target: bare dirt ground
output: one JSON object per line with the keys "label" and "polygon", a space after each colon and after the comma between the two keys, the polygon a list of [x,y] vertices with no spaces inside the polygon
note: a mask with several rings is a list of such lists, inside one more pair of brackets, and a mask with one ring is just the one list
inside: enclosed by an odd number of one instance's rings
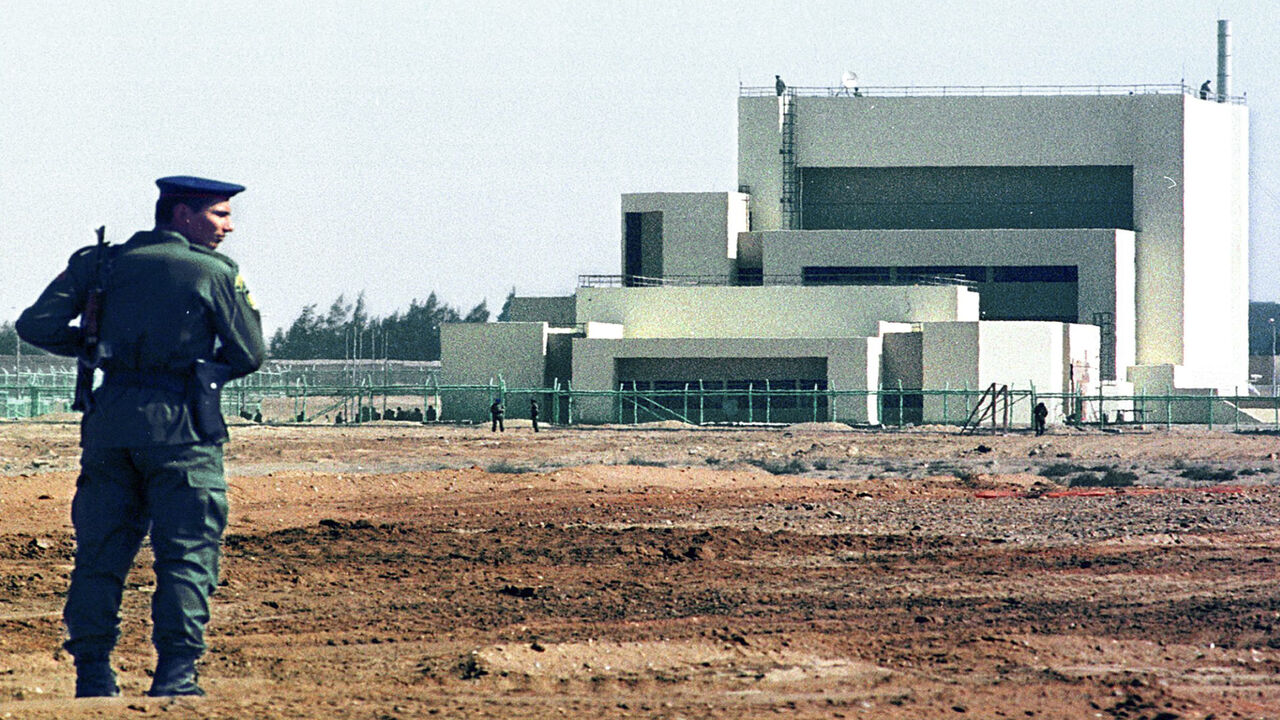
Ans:
{"label": "bare dirt ground", "polygon": [[147,608],[154,583],[145,549],[126,587],[123,637],[116,658],[125,698],[72,701],[73,667],[60,646],[60,613],[74,546],[68,518],[78,456],[74,424],[4,423],[0,425],[0,718],[626,718],[1147,718],[1280,718],[1279,437],[1184,430],[960,436],[948,429],[874,433],[818,425],[766,430],[554,429],[534,435],[524,423],[499,436],[481,428],[378,423],[360,427],[238,426],[226,453],[233,507],[202,681],[210,698],[174,701],[143,698],[152,662]]}

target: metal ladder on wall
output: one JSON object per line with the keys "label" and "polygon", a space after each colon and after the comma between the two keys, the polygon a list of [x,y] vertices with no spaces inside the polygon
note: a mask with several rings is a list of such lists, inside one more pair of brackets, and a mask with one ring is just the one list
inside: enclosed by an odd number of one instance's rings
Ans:
{"label": "metal ladder on wall", "polygon": [[782,164],[782,185],[780,199],[783,223],[786,229],[800,229],[800,181],[795,152],[795,128],[796,96],[793,89],[787,88],[779,98],[781,121],[781,142],[780,153]]}

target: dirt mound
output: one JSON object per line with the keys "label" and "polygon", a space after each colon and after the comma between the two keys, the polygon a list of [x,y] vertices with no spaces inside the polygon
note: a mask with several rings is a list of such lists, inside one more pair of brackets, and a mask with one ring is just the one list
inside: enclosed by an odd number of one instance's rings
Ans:
{"label": "dirt mound", "polygon": [[[673,420],[666,420],[643,423],[631,427],[648,430],[690,430],[697,429],[698,426],[681,421],[672,419]],[[627,426],[618,426],[621,427],[629,427]]]}
{"label": "dirt mound", "polygon": [[[1280,499],[1273,437],[1209,433],[958,436],[953,430],[845,434],[848,426],[820,423],[773,429],[598,428],[547,433],[391,422],[353,426],[240,426],[227,449],[232,515],[201,679],[210,696],[196,704],[142,698],[153,665],[148,610],[155,585],[145,547],[125,584],[123,634],[115,657],[124,699],[72,702],[74,668],[63,651],[60,614],[75,545],[67,517],[76,478],[76,425],[6,423],[0,444],[0,717],[77,720],[128,715],[233,718],[709,718],[1131,717],[1135,718],[1280,717],[1280,620],[1276,616],[1274,565],[1280,549]],[[1099,474],[1113,467],[1142,481],[1122,489],[1053,485],[1073,466]],[[1228,491],[1150,485],[1190,469],[1207,478],[1233,471],[1249,485]]]}
{"label": "dirt mound", "polygon": [[805,422],[787,426],[788,431],[799,433],[852,432],[853,428],[847,424],[836,422]]}

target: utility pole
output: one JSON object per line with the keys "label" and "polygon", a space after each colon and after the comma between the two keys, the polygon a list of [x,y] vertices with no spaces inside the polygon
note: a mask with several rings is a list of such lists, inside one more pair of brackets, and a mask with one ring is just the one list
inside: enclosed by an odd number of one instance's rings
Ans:
{"label": "utility pole", "polygon": [[1276,380],[1277,358],[1276,330],[1275,319],[1273,316],[1269,321],[1271,332],[1271,359],[1272,357],[1270,379],[1272,390],[1272,396],[1276,398],[1277,392]]}

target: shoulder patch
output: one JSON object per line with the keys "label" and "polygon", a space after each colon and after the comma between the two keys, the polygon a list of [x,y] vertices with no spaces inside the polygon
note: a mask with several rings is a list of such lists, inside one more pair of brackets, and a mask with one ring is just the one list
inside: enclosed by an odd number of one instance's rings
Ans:
{"label": "shoulder patch", "polygon": [[258,306],[252,296],[242,275],[238,273],[235,279],[235,288],[237,292],[243,296],[247,304],[254,310],[259,310]]}

